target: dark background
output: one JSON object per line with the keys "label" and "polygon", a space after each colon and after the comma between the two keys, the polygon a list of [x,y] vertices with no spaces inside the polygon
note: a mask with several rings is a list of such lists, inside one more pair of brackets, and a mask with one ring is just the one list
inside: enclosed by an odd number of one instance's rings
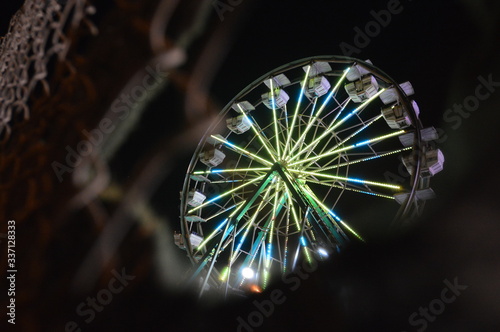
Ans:
{"label": "dark background", "polygon": [[[423,124],[441,129],[440,146],[446,157],[445,170],[431,180],[438,197],[429,203],[417,226],[408,233],[381,243],[351,248],[332,262],[323,263],[302,281],[297,291],[291,291],[291,284],[279,283],[269,289],[281,289],[287,298],[264,322],[258,331],[417,331],[409,322],[410,315],[440,296],[445,279],[469,286],[454,302],[446,305],[444,312],[428,325],[427,331],[498,331],[500,327],[500,242],[498,158],[500,91],[496,91],[455,128],[443,117],[446,111],[475,93],[479,76],[500,82],[500,72],[498,63],[500,3],[492,1],[401,1],[402,13],[393,16],[389,24],[353,57],[368,59],[399,81],[410,80],[415,88]],[[236,331],[239,315],[245,319],[256,309],[252,299],[205,307],[198,305],[189,293],[177,292],[174,280],[181,274],[188,259],[170,242],[172,230],[179,230],[177,197],[190,156],[188,143],[186,149],[170,156],[170,167],[152,200],[154,208],[165,222],[161,231],[147,232],[139,226],[132,227],[120,249],[125,265],[138,277],[87,325],[74,311],[89,293],[93,297],[113,275],[105,272],[91,291],[74,294],[69,292],[69,282],[78,272],[98,233],[84,233],[86,240],[82,241],[78,231],[89,231],[85,226],[66,223],[56,229],[53,244],[43,257],[48,265],[57,269],[40,277],[47,289],[30,298],[29,293],[17,300],[34,305],[18,305],[18,319],[35,321],[25,330],[63,330],[66,321],[73,320],[85,331]],[[223,106],[238,92],[257,77],[273,68],[293,60],[314,55],[342,54],[341,42],[355,46],[356,26],[362,30],[374,18],[369,12],[387,9],[388,1],[258,1],[244,0],[232,11],[226,11],[222,22],[214,9],[208,26],[187,51],[188,60],[182,69],[190,80],[196,78],[196,65],[214,66],[213,77],[207,78],[208,96],[217,107]],[[183,89],[166,89],[164,100],[160,98],[150,107],[111,166],[114,178],[124,182],[136,170],[132,166],[137,154],[189,127],[189,117],[183,116],[185,103]],[[203,52],[204,48],[219,31],[227,32],[219,37],[224,51],[219,54],[219,63],[210,62]],[[104,11],[98,22],[110,30],[117,11],[110,1],[96,6]],[[0,6],[2,35],[6,30],[6,22],[17,5],[3,2]],[[177,30],[182,30],[182,20],[190,20],[189,8],[177,15]],[[31,243],[18,243],[18,250],[28,249]],[[271,298],[267,293],[255,299],[260,302]],[[33,223],[27,222],[21,226],[28,230]],[[76,214],[75,221],[85,219],[81,214]],[[125,20],[120,27],[133,23]],[[73,241],[82,246],[78,251]]]}

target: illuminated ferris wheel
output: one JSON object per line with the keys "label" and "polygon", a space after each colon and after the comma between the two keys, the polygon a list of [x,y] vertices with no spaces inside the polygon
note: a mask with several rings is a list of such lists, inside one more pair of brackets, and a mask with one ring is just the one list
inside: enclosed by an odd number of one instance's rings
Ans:
{"label": "illuminated ferris wheel", "polygon": [[267,73],[243,89],[221,112],[217,120],[208,130],[197,148],[189,165],[181,194],[181,233],[174,235],[176,244],[186,251],[193,264],[191,281],[200,285],[201,294],[208,289],[227,292],[238,291],[261,291],[269,285],[271,278],[293,271],[297,265],[325,258],[342,249],[350,241],[364,241],[364,232],[379,227],[386,227],[396,220],[406,220],[420,213],[424,202],[433,196],[428,179],[443,168],[444,157],[433,141],[438,138],[435,128],[422,128],[417,103],[410,98],[415,92],[409,82],[399,84],[369,62],[340,56],[319,56],[292,62]]}

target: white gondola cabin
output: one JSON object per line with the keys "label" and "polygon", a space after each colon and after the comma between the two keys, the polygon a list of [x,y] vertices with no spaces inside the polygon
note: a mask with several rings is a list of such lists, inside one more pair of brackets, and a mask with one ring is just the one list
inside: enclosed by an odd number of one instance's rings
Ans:
{"label": "white gondola cabin", "polygon": [[239,116],[226,119],[226,122],[228,129],[237,134],[241,134],[246,132],[247,131],[251,128],[251,124],[249,118],[244,115],[239,115]]}
{"label": "white gondola cabin", "polygon": [[316,97],[320,97],[328,93],[329,89],[330,89],[331,85],[327,79],[323,76],[320,76],[309,79],[308,85],[306,91],[306,95],[311,98]]}
{"label": "white gondola cabin", "polygon": [[[423,159],[423,163],[421,167],[421,173],[422,177],[433,176],[443,170],[445,158],[441,150],[439,149],[432,149],[427,151]],[[402,161],[407,170],[411,174],[413,174],[415,166],[415,162],[414,158],[412,154],[402,157]]]}
{"label": "white gondola cabin", "polygon": [[188,193],[187,198],[187,204],[192,207],[196,207],[202,205],[206,198],[206,196],[200,192],[196,190],[192,190]]}
{"label": "white gondola cabin", "polygon": [[[362,77],[369,74],[369,71],[362,66],[357,64],[352,66],[349,70],[346,75],[347,80],[351,82],[357,81],[358,80]],[[371,60],[366,60],[367,63],[372,64]]]}
{"label": "white gondola cabin", "polygon": [[[399,95],[396,89],[397,88],[389,88],[380,94],[380,98],[385,105],[388,105],[395,102],[399,101]],[[404,82],[399,85],[406,95],[406,96],[410,96],[414,94],[414,90],[410,82]]]}
{"label": "white gondola cabin", "polygon": [[290,98],[287,93],[283,90],[279,88],[278,88],[274,90],[274,93],[269,92],[261,95],[262,99],[262,100],[265,106],[270,109],[276,108],[283,108],[287,103]]}
{"label": "white gondola cabin", "polygon": [[[192,248],[197,248],[202,242],[203,241],[203,237],[193,232],[190,235],[190,241]],[[184,249],[186,248],[184,240],[184,237],[179,233],[174,233],[174,242],[179,248]]]}
{"label": "white gondola cabin", "polygon": [[356,81],[345,85],[345,89],[354,103],[359,103],[363,102],[372,97],[375,96],[379,89],[378,83],[376,79],[373,75],[367,75]]}
{"label": "white gondola cabin", "polygon": [[[430,127],[426,128],[420,129],[421,139],[424,142],[429,142],[435,140],[437,140],[439,137],[437,130],[433,127]],[[403,146],[408,147],[412,146],[414,144],[415,140],[415,135],[412,131],[407,133],[399,136],[399,139]]]}
{"label": "white gondola cabin", "polygon": [[215,167],[219,165],[224,161],[225,155],[223,152],[218,149],[213,148],[215,149],[206,150],[200,153],[199,157],[201,162],[206,165],[210,167]]}
{"label": "white gondola cabin", "polygon": [[[410,116],[407,110],[400,104],[397,103],[393,105],[382,109],[382,114],[389,127],[393,129],[401,129],[409,127],[412,123]],[[420,112],[417,104],[415,101],[411,101],[412,105],[416,113],[418,118]]]}

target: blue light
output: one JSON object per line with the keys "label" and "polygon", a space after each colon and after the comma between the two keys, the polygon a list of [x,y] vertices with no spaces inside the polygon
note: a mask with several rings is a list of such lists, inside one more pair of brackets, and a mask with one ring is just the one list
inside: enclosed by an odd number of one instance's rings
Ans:
{"label": "blue light", "polygon": [[301,236],[300,241],[302,245],[302,246],[306,247],[307,245],[306,241],[304,237],[305,236]]}
{"label": "blue light", "polygon": [[363,145],[369,144],[370,142],[370,140],[365,140],[367,141],[363,141],[355,144],[356,147]]}
{"label": "blue light", "polygon": [[319,255],[325,258],[328,258],[329,256],[328,252],[324,249],[322,248],[318,248],[317,252],[318,252]]}
{"label": "blue light", "polygon": [[316,107],[316,106],[317,105],[315,101],[313,105],[311,108],[311,112],[310,116],[313,117]]}
{"label": "blue light", "polygon": [[219,231],[225,224],[228,220],[228,218],[227,218],[219,225],[218,225],[216,229],[215,230],[215,231]]}
{"label": "blue light", "polygon": [[328,211],[337,221],[342,222],[342,221],[332,210],[328,210]]}
{"label": "blue light", "polygon": [[271,257],[272,248],[272,244],[270,243],[268,243],[267,253],[268,257]]}

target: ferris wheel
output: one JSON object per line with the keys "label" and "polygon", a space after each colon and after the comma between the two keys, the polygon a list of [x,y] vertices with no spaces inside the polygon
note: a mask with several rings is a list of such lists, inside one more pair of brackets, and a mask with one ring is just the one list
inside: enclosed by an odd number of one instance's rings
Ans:
{"label": "ferris wheel", "polygon": [[349,241],[365,241],[364,234],[378,228],[386,228],[396,220],[405,221],[420,213],[425,201],[433,196],[428,179],[443,169],[444,155],[435,145],[437,134],[434,128],[423,128],[419,118],[419,109],[412,97],[414,90],[409,81],[399,84],[369,62],[341,56],[318,56],[295,61],[270,71],[246,87],[223,109],[198,146],[189,165],[181,194],[180,219],[181,233],[174,235],[176,244],[186,251],[192,263],[191,281],[199,285],[201,294],[209,289],[225,292],[263,291],[273,278],[293,271],[298,265],[324,259],[345,247]]}

